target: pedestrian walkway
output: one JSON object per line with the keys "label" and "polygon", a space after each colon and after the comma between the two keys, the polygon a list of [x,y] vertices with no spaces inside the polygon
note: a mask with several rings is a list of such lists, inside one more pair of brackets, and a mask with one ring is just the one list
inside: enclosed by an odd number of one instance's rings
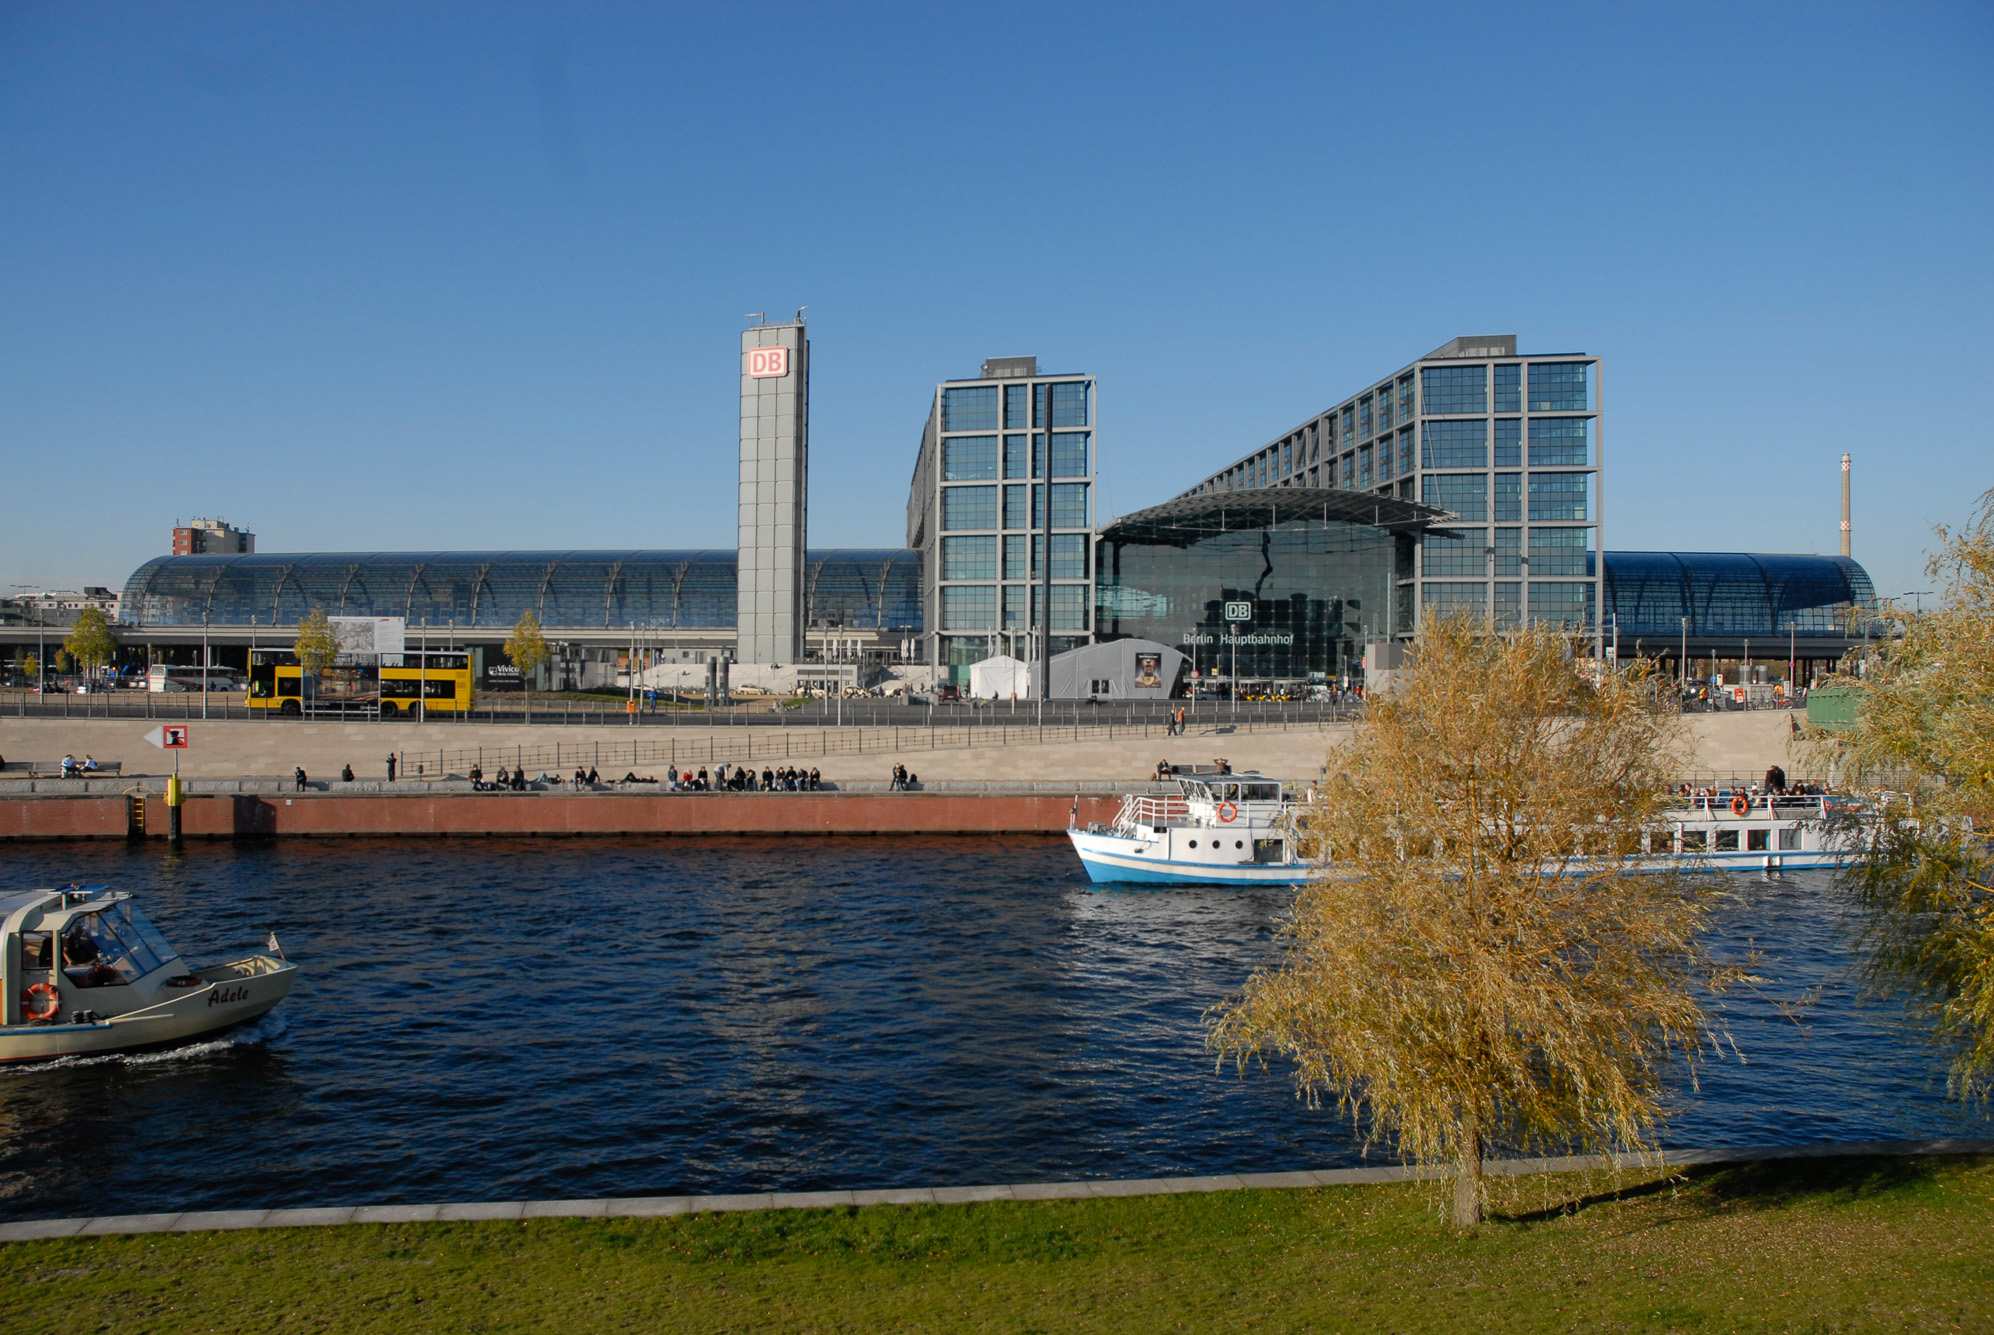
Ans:
{"label": "pedestrian walkway", "polygon": [[[704,1212],[1060,1200],[1393,1183],[1451,1176],[1448,1168],[1393,1166],[1167,1178],[974,1186],[439,1204],[205,1211],[26,1221],[0,1224],[0,1243],[66,1237],[241,1229],[469,1221],[509,1221],[540,1218],[657,1218]],[[1684,1166],[1837,1157],[1994,1154],[1994,1139],[1934,1139],[1924,1140],[1666,1151],[1653,1158],[1556,1157],[1488,1161],[1485,1173],[1521,1175],[1630,1167]]]}

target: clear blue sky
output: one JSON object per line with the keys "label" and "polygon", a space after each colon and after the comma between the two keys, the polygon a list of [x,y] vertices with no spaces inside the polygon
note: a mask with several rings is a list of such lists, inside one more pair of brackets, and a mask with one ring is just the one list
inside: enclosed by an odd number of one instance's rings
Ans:
{"label": "clear blue sky", "polygon": [[1585,350],[1606,357],[1608,547],[1835,551],[1839,453],[1857,458],[1856,551],[1886,593],[1922,588],[1929,524],[1960,521],[1994,476],[1990,415],[1994,9],[1987,6],[922,6],[0,5],[0,583],[119,584],[186,517],[222,514],[257,531],[262,550],[733,546],[736,340],[743,312],[808,306],[813,338],[812,545],[899,545],[906,487],[931,386],[1003,353],[1100,376],[1103,518],[1154,502],[1456,334],[1516,332],[1525,351]]}

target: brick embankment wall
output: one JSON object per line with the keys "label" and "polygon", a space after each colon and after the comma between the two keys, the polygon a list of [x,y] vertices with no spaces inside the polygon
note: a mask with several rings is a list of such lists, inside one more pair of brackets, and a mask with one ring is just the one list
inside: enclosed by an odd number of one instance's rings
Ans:
{"label": "brick embankment wall", "polygon": [[[183,807],[183,834],[193,840],[278,837],[451,837],[763,834],[832,835],[1054,832],[1064,830],[1076,812],[1080,823],[1110,820],[1120,804],[1118,797],[1033,794],[634,794],[530,794],[301,795],[223,794],[192,796]],[[130,836],[128,803],[122,796],[0,798],[0,840],[123,839]],[[167,828],[166,804],[156,797],[146,804],[146,838],[163,838]]]}

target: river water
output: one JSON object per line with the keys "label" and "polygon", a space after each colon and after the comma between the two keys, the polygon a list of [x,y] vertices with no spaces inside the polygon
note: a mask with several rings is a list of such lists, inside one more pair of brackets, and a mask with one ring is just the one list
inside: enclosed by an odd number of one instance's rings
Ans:
{"label": "river water", "polygon": [[[255,1028],[186,1050],[0,1069],[0,1218],[215,1208],[937,1185],[1334,1167],[1362,1161],[1348,1122],[1298,1104],[1285,1071],[1218,1072],[1202,1047],[1201,1013],[1268,957],[1284,893],[1219,889],[1103,891],[1089,887],[1064,841],[1039,838],[325,842],[160,849],[58,844],[8,851],[6,885],[104,883],[133,890],[184,957],[199,963],[258,948],[273,928],[302,972],[293,996]],[[1796,874],[1781,882],[1740,879],[1723,923],[1727,942],[1765,947],[1771,984],[1728,1002],[1727,1021],[1744,1056],[1711,1063],[1668,1132],[1670,1144],[1722,1145],[1994,1134],[1994,1124],[1946,1101],[1941,1060],[1889,1002],[1865,1001],[1846,978],[1838,898],[1826,874]],[[1798,1024],[1776,1007],[1820,989]]]}

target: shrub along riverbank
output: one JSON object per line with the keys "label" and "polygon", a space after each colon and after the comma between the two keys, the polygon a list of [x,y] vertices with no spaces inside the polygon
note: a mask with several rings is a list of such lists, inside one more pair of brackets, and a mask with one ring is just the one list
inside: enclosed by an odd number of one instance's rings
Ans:
{"label": "shrub along riverbank", "polygon": [[1682,1173],[1562,1174],[1503,1183],[1491,1221],[1467,1235],[1447,1227],[1434,1185],[1371,1186],[1074,1201],[693,1215],[667,1219],[384,1225],[69,1239],[0,1246],[0,1284],[10,1332],[259,1330],[304,1326],[350,1331],[968,1331],[1989,1330],[1994,1318],[1994,1157],[1801,1160],[1697,1169]]}

